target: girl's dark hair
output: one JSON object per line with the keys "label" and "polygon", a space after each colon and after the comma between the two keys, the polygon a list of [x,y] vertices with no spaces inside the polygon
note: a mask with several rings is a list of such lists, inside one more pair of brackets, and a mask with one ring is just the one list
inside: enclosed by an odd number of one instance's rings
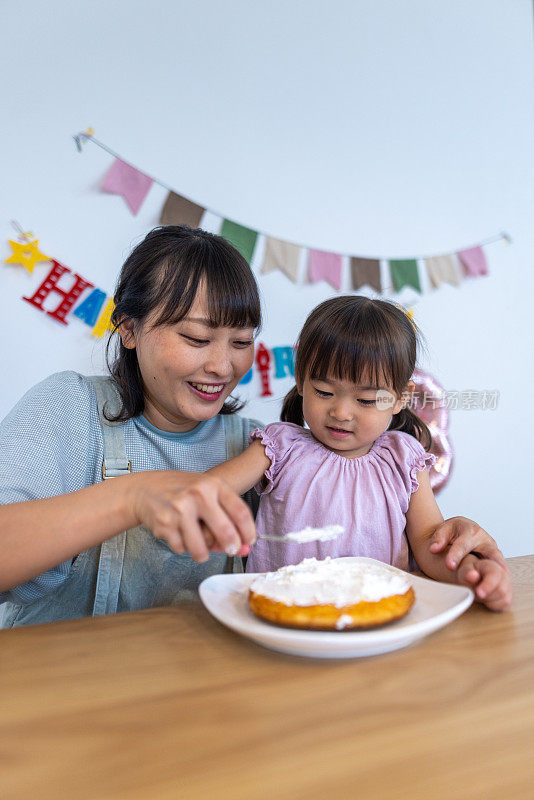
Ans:
{"label": "girl's dark hair", "polygon": [[[414,373],[416,361],[418,329],[403,310],[387,301],[370,299],[362,296],[340,296],[323,302],[312,311],[305,322],[297,343],[295,370],[297,383],[301,385],[307,376],[313,379],[335,378],[360,384],[367,383],[378,386],[385,384],[400,396]],[[425,423],[408,407],[393,416],[389,429],[406,432],[420,441],[427,450],[431,447],[431,434]],[[285,397],[281,415],[282,420],[304,425],[302,398],[295,386]]]}
{"label": "girl's dark hair", "polygon": [[[119,324],[126,319],[132,321],[136,327],[146,322],[149,315],[154,315],[150,322],[153,327],[175,323],[184,318],[192,306],[200,285],[205,286],[210,325],[214,327],[222,326],[259,328],[261,321],[259,293],[253,273],[244,257],[223,237],[184,225],[158,227],[149,232],[141,243],[137,245],[126,260],[120,272],[114,297],[115,306],[111,320],[113,327],[107,346],[107,366],[118,386],[122,403],[121,411],[109,420],[127,420],[142,413],[145,405],[143,383],[135,349],[126,349],[117,333]],[[233,413],[244,406],[235,400],[226,401],[221,410],[223,414]],[[111,341],[117,341],[115,351],[110,358]]]}

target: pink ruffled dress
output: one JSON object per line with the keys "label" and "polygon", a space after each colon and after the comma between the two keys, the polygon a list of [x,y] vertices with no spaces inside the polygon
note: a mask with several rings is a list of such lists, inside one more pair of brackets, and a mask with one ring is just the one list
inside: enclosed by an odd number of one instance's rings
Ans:
{"label": "pink ruffled dress", "polygon": [[247,560],[247,572],[271,571],[288,564],[298,564],[302,559],[350,556],[364,556],[374,558],[404,570],[414,567],[405,531],[405,518],[411,495],[418,487],[416,473],[435,463],[435,457],[427,453],[415,438],[403,432],[385,432],[374,443],[369,453],[358,458],[350,459],[332,452],[316,440],[308,429],[289,423],[275,423],[251,432],[250,440],[259,438],[265,446],[271,465],[256,488],[261,497],[256,522],[258,534],[280,535],[305,528],[337,524],[344,528],[344,532],[334,540],[304,544],[271,542],[258,539]]}

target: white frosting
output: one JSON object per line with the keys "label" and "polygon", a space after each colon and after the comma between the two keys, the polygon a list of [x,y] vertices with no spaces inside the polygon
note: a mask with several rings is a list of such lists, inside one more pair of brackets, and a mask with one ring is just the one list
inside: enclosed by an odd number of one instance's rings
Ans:
{"label": "white frosting", "polygon": [[283,567],[277,571],[260,575],[252,583],[250,587],[254,592],[286,605],[307,606],[325,604],[332,604],[339,607],[355,604],[362,601],[375,602],[389,596],[406,593],[411,585],[408,575],[385,565],[351,562],[329,557],[322,561],[313,558],[305,559],[298,564]]}
{"label": "white frosting", "polygon": [[347,627],[351,625],[354,621],[353,616],[346,614],[341,614],[335,625],[337,630],[342,630]]}
{"label": "white frosting", "polygon": [[321,528],[317,528],[307,527],[300,531],[292,532],[287,534],[283,537],[285,541],[300,543],[308,543],[314,541],[327,541],[335,538],[343,532],[343,527],[339,525],[331,525]]}

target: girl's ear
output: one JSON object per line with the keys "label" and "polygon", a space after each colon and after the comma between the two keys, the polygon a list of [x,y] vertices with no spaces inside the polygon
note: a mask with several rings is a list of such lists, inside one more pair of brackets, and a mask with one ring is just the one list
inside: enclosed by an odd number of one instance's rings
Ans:
{"label": "girl's ear", "polygon": [[134,349],[136,346],[134,320],[124,317],[118,325],[119,336],[120,335],[123,346],[127,349]]}
{"label": "girl's ear", "polygon": [[393,414],[399,413],[399,411],[405,408],[410,404],[415,387],[415,384],[411,379],[406,386],[400,398],[396,402],[394,408]]}
{"label": "girl's ear", "polygon": [[302,391],[302,382],[297,378],[295,378],[296,386],[298,393],[298,394],[302,396],[303,392]]}

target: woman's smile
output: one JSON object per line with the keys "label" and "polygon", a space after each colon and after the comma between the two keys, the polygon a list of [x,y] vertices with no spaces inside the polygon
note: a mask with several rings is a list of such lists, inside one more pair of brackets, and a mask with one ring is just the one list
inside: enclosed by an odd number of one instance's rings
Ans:
{"label": "woman's smile", "polygon": [[226,385],[225,383],[219,384],[199,383],[201,382],[186,381],[196,395],[209,402],[217,401],[223,393]]}

